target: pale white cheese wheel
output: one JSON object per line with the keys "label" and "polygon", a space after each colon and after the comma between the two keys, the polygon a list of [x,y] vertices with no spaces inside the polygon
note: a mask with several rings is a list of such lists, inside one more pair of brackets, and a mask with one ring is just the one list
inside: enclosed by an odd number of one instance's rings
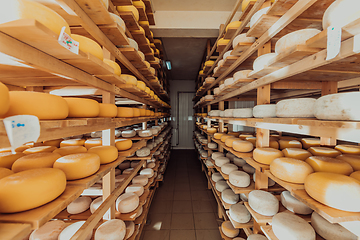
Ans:
{"label": "pale white cheese wheel", "polygon": [[268,53],[263,55],[262,55],[256,58],[253,64],[253,67],[254,71],[259,71],[263,69],[269,65],[272,60],[273,59],[278,55],[275,53]]}
{"label": "pale white cheese wheel", "polygon": [[296,99],[288,99],[279,101],[276,105],[276,116],[279,117],[300,118],[310,118],[314,117],[315,103],[316,100],[312,98],[300,98]]}
{"label": "pale white cheese wheel", "polygon": [[[220,92],[220,88],[218,87],[214,89],[214,95],[218,95]],[[220,113],[219,112],[219,114],[220,114]]]}
{"label": "pale white cheese wheel", "polygon": [[132,180],[132,184],[138,184],[142,186],[144,186],[148,184],[148,177],[146,176],[139,175],[135,177]]}
{"label": "pale white cheese wheel", "polygon": [[140,137],[148,137],[152,136],[152,132],[149,130],[141,130],[137,132]]}
{"label": "pale white cheese wheel", "polygon": [[222,59],[218,62],[217,66],[220,67],[224,64],[225,61]]}
{"label": "pale white cheese wheel", "polygon": [[228,50],[230,51],[225,52],[223,56],[223,58],[225,61],[227,57],[231,56],[231,54],[232,50]]}
{"label": "pale white cheese wheel", "polygon": [[140,197],[144,192],[144,187],[142,185],[138,184],[131,184],[133,185],[129,185],[125,190],[125,193],[134,193],[138,196]]}
{"label": "pale white cheese wheel", "polygon": [[143,212],[143,207],[142,206],[138,209],[140,210],[136,213],[135,218],[139,217]]}
{"label": "pale white cheese wheel", "polygon": [[119,169],[115,169],[115,176],[116,176],[121,174],[121,170]]}
{"label": "pale white cheese wheel", "polygon": [[150,168],[144,168],[146,169],[142,169],[139,174],[148,177],[146,178],[150,178],[154,176],[154,170]]}
{"label": "pale white cheese wheel", "polygon": [[253,109],[251,108],[241,108],[239,109],[234,109],[233,112],[233,117],[236,118],[249,118],[253,117]]}
{"label": "pale white cheese wheel", "polygon": [[240,193],[240,197],[242,201],[247,202],[248,202],[248,198],[246,194],[242,193]]}
{"label": "pale white cheese wheel", "polygon": [[139,54],[141,59],[144,61],[145,61],[145,56],[143,52],[139,51],[138,50],[138,54]]}
{"label": "pale white cheese wheel", "polygon": [[251,174],[255,173],[255,168],[250,165],[246,163],[246,165],[245,163],[242,167],[244,171]]}
{"label": "pale white cheese wheel", "polygon": [[230,160],[228,158],[224,157],[219,157],[215,159],[215,165],[219,167],[223,167],[221,166],[227,163],[230,163]]}
{"label": "pale white cheese wheel", "polygon": [[119,164],[118,168],[121,170],[124,170],[130,167],[130,163],[131,165],[130,161],[127,160],[125,161],[120,164]]}
{"label": "pale white cheese wheel", "polygon": [[206,95],[205,98],[205,100],[213,100],[214,99],[214,95]]}
{"label": "pale white cheese wheel", "polygon": [[[219,68],[220,67],[215,67],[213,71],[215,74]],[[215,94],[215,93],[214,92],[214,94]]]}
{"label": "pale white cheese wheel", "polygon": [[221,152],[213,152],[211,156],[212,158],[212,159],[216,160],[216,158],[220,157],[224,157],[224,154]]}
{"label": "pale white cheese wheel", "polygon": [[200,153],[202,157],[207,157],[207,151],[202,150]]}
{"label": "pale white cheese wheel", "polygon": [[290,211],[294,213],[299,214],[307,215],[312,213],[314,211],[305,204],[293,197],[289,191],[283,191],[281,194],[281,202],[284,207]]}
{"label": "pale white cheese wheel", "polygon": [[221,91],[225,88],[225,84],[221,84],[219,87],[220,91]]}
{"label": "pale white cheese wheel", "polygon": [[241,203],[237,203],[230,206],[229,210],[229,214],[231,218],[235,221],[239,223],[246,223],[250,221],[251,219],[251,215],[245,206]]}
{"label": "pale white cheese wheel", "polygon": [[231,160],[229,161],[233,161],[233,160],[235,157],[235,155],[230,152],[228,152],[228,154],[227,152],[225,156]]}
{"label": "pale white cheese wheel", "polygon": [[241,79],[249,79],[248,76],[250,72],[251,74],[252,70],[242,70],[240,71],[239,71],[233,74],[233,76],[234,82],[235,82]]}
{"label": "pale white cheese wheel", "polygon": [[313,228],[314,228],[317,234],[318,234],[322,237],[327,240],[356,240],[358,239],[356,235],[352,233],[348,230],[340,225],[336,223],[332,224],[315,212],[313,212],[311,218],[311,224]]}
{"label": "pale white cheese wheel", "polygon": [[[270,178],[268,178],[268,186],[271,187],[275,185],[277,183],[275,181]],[[256,173],[257,172],[253,173],[253,181],[256,182]]]}
{"label": "pale white cheese wheel", "polygon": [[360,92],[349,92],[347,93],[343,93],[331,94],[323,96],[316,100],[314,108],[314,113],[316,118],[326,120],[345,120],[360,121],[360,110],[358,104],[360,101]]}
{"label": "pale white cheese wheel", "polygon": [[210,84],[215,81],[215,78],[213,77],[208,77],[206,78],[205,79],[204,84]]}
{"label": "pale white cheese wheel", "polygon": [[267,216],[274,216],[279,210],[279,202],[277,198],[272,194],[268,192],[261,190],[254,190],[249,193],[248,201],[251,208],[256,212],[262,215]]}
{"label": "pale white cheese wheel", "polygon": [[254,37],[248,37],[247,38],[246,33],[244,33],[239,35],[234,38],[232,44],[233,48],[234,48],[240,43],[251,43],[255,42],[256,38]]}
{"label": "pale white cheese wheel", "polygon": [[153,169],[156,165],[156,163],[155,162],[151,162],[149,163],[148,163],[146,167],[148,168],[152,168]]}
{"label": "pale white cheese wheel", "polygon": [[212,110],[209,112],[209,116],[215,116],[213,117],[220,116],[220,114],[221,110]]}
{"label": "pale white cheese wheel", "polygon": [[229,86],[233,84],[234,83],[234,79],[232,78],[228,78],[224,81],[224,85],[227,86]]}
{"label": "pale white cheese wheel", "polygon": [[122,137],[126,137],[124,138],[130,137],[128,138],[133,137],[136,135],[136,132],[133,130],[127,130],[122,132]]}
{"label": "pale white cheese wheel", "polygon": [[132,221],[125,221],[126,228],[126,232],[125,239],[128,239],[129,238],[134,234],[135,230],[135,223]]}
{"label": "pale white cheese wheel", "polygon": [[225,174],[229,175],[232,172],[238,170],[238,167],[235,165],[231,163],[227,163],[221,166],[221,171]]}
{"label": "pale white cheese wheel", "polygon": [[232,189],[226,189],[221,193],[221,197],[224,202],[230,204],[235,204],[239,202],[239,197],[240,199],[239,195],[234,193]]}
{"label": "pale white cheese wheel", "polygon": [[272,118],[276,117],[276,104],[265,104],[261,105],[258,105],[253,108],[253,116],[256,118]]}
{"label": "pale white cheese wheel", "polygon": [[262,15],[267,13],[270,8],[271,7],[267,7],[265,8],[264,8],[258,11],[251,17],[250,24],[250,28],[260,19]]}
{"label": "pale white cheese wheel", "polygon": [[139,197],[134,193],[128,192],[130,193],[124,193],[119,196],[116,201],[116,210],[121,213],[129,213],[135,210],[139,205]]}
{"label": "pale white cheese wheel", "polygon": [[292,32],[282,37],[276,42],[275,47],[275,52],[278,54],[284,52],[294,46],[299,45],[304,45],[308,39],[309,39],[321,32],[321,31],[317,29],[308,28],[304,29],[303,29]]}
{"label": "pale white cheese wheel", "polygon": [[233,110],[235,109],[228,109],[224,111],[224,117],[233,117]]}
{"label": "pale white cheese wheel", "polygon": [[139,157],[145,157],[149,156],[151,152],[149,148],[145,147],[142,148],[136,151],[136,155]]}
{"label": "pale white cheese wheel", "polygon": [[248,187],[250,184],[250,176],[248,173],[241,171],[234,171],[229,174],[229,182],[233,185],[237,187]]}
{"label": "pale white cheese wheel", "polygon": [[230,238],[234,238],[235,237],[239,234],[240,230],[233,227],[232,223],[229,221],[224,221],[221,226],[221,229],[224,235]]}
{"label": "pale white cheese wheel", "polygon": [[39,228],[33,231],[29,237],[29,240],[57,240],[60,234],[66,226],[65,222],[60,220],[55,220],[53,221],[49,221]]}
{"label": "pale white cheese wheel", "polygon": [[113,240],[124,239],[126,234],[126,227],[125,222],[119,219],[112,219],[103,223],[99,226],[95,232],[94,239],[95,240]]}
{"label": "pale white cheese wheel", "polygon": [[280,240],[301,240],[305,239],[310,240],[316,240],[316,234],[314,230],[309,223],[305,220],[291,213],[282,212],[275,215],[272,220],[272,229],[276,237]]}
{"label": "pale white cheese wheel", "polygon": [[253,235],[249,235],[247,239],[248,240],[268,240],[264,235],[256,234],[251,234]]}
{"label": "pale white cheese wheel", "polygon": [[244,159],[235,157],[233,160],[233,163],[239,167],[243,167],[246,163],[246,161]]}
{"label": "pale white cheese wheel", "polygon": [[208,143],[208,148],[211,149],[216,149],[217,148],[217,144],[213,142],[209,142],[211,143]]}
{"label": "pale white cheese wheel", "polygon": [[220,191],[218,192],[223,192],[224,190],[229,189],[229,187],[225,180],[220,180],[216,182],[215,186],[216,190]]}
{"label": "pale white cheese wheel", "polygon": [[[146,147],[150,149],[151,151],[154,147],[154,143],[150,142],[151,143],[147,143]],[[154,130],[153,128],[151,131]],[[153,133],[153,132],[152,131],[152,133]]]}
{"label": "pale white cheese wheel", "polygon": [[90,197],[82,196],[71,202],[67,207],[67,212],[70,214],[78,214],[83,212],[89,209],[90,205],[92,201],[92,200]]}
{"label": "pale white cheese wheel", "polygon": [[224,179],[220,173],[218,172],[214,172],[216,173],[213,173],[211,177],[214,182],[217,182],[221,180],[225,180]]}
{"label": "pale white cheese wheel", "polygon": [[132,173],[134,169],[135,168],[127,168],[129,169],[125,169],[122,174],[123,175],[128,175]]}
{"label": "pale white cheese wheel", "polygon": [[214,166],[212,162],[210,160],[206,160],[205,164],[206,164],[207,167],[213,167]]}
{"label": "pale white cheese wheel", "polygon": [[[109,12],[109,13],[111,17],[120,27],[124,32],[126,31],[126,27],[125,23],[121,17],[116,14]],[[106,2],[108,2],[107,0]]]}
{"label": "pale white cheese wheel", "polygon": [[[71,238],[80,228],[85,222],[86,221],[78,221],[68,226],[62,231],[58,237],[58,240],[67,240],[71,239]],[[92,230],[87,237],[86,236],[85,240],[90,240],[92,236]]]}
{"label": "pale white cheese wheel", "polygon": [[93,214],[103,202],[103,201],[102,197],[97,197],[99,198],[94,199],[91,204],[90,207],[90,212]]}

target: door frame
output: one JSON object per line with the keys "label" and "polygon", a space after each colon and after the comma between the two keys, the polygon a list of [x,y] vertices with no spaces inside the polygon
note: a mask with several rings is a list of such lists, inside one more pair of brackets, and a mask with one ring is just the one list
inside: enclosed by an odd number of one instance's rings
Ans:
{"label": "door frame", "polygon": [[196,92],[194,91],[178,91],[177,94],[177,103],[176,120],[176,129],[177,133],[176,144],[175,146],[178,146],[179,144],[179,135],[180,137],[179,130],[179,117],[180,103],[179,99],[180,93],[193,93],[195,96]]}

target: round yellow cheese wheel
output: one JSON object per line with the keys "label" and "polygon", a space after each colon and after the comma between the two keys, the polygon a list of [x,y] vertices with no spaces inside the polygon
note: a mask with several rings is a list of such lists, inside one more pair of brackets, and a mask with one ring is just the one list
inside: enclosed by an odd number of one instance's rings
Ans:
{"label": "round yellow cheese wheel", "polygon": [[152,98],[154,96],[154,92],[151,90],[150,89],[150,93],[149,93]]}
{"label": "round yellow cheese wheel", "polygon": [[151,111],[147,109],[146,112],[146,116],[150,116],[151,115]]}
{"label": "round yellow cheese wheel", "polygon": [[233,140],[232,147],[233,149],[238,152],[251,152],[253,149],[254,148],[252,143],[251,142],[238,139],[234,141]]}
{"label": "round yellow cheese wheel", "polygon": [[205,62],[205,66],[211,66],[216,62],[209,60]]}
{"label": "round yellow cheese wheel", "polygon": [[144,61],[144,62],[148,69],[149,68],[150,68],[151,65],[150,64],[148,61]]}
{"label": "round yellow cheese wheel", "polygon": [[92,138],[88,139],[87,139],[84,144],[85,148],[89,149],[88,150],[93,147],[100,146],[102,146],[102,139],[100,138],[96,138],[90,139]]}
{"label": "round yellow cheese wheel", "polygon": [[217,132],[216,128],[208,128],[207,131],[207,133],[212,134],[216,133]]}
{"label": "round yellow cheese wheel", "polygon": [[61,148],[67,146],[84,146],[86,140],[84,139],[66,139],[68,140],[63,140],[60,144],[60,146]]}
{"label": "round yellow cheese wheel", "polygon": [[101,47],[98,43],[91,39],[81,35],[76,34],[72,34],[71,37],[74,40],[78,42],[79,42],[79,50],[86,53],[89,53],[94,56],[100,59],[101,60],[103,60],[104,56],[103,55],[103,51]]}
{"label": "round yellow cheese wheel", "polygon": [[65,98],[64,98],[68,104],[69,109],[69,113],[68,117],[83,118],[87,118],[96,117],[99,115],[100,111],[99,103],[96,101],[91,99],[79,98],[67,97]]}
{"label": "round yellow cheese wheel", "polygon": [[311,147],[320,147],[320,139],[318,138],[302,138],[301,141],[303,148],[307,149]]}
{"label": "round yellow cheese wheel", "polygon": [[145,30],[140,26],[139,25],[139,30],[133,30],[132,33],[141,33],[145,34]]}
{"label": "round yellow cheese wheel", "polygon": [[137,7],[140,7],[145,9],[146,8],[144,2],[141,0],[135,0],[131,2],[133,3],[133,5]]}
{"label": "round yellow cheese wheel", "polygon": [[64,140],[62,139],[54,139],[52,140],[47,140],[43,142],[43,145],[46,146],[54,146],[58,148],[60,147],[60,143]]}
{"label": "round yellow cheese wheel", "polygon": [[22,152],[26,150],[27,149],[31,148],[31,146],[27,145],[23,145],[21,146],[16,148],[15,151],[16,152]]}
{"label": "round yellow cheese wheel", "polygon": [[240,27],[242,22],[240,21],[234,21],[230,23],[229,23],[226,28],[226,30],[227,32],[229,28],[239,28]]}
{"label": "round yellow cheese wheel", "polygon": [[340,159],[322,156],[312,156],[308,158],[307,157],[306,161],[314,170],[316,172],[325,172],[336,173],[346,175],[350,175],[353,171],[353,169],[350,164]]}
{"label": "round yellow cheese wheel", "polygon": [[272,148],[255,148],[253,152],[253,156],[254,160],[260,163],[270,165],[274,159],[279,158],[284,156],[282,152],[280,150]]}
{"label": "round yellow cheese wheel", "polygon": [[241,132],[229,132],[226,134],[231,135],[232,135],[236,137],[239,137],[240,133]]}
{"label": "round yellow cheese wheel", "polygon": [[118,150],[121,151],[127,150],[131,148],[133,144],[131,140],[129,139],[116,139],[115,141],[115,145]]}
{"label": "round yellow cheese wheel", "polygon": [[141,117],[146,116],[146,109],[141,108],[139,109],[140,111],[140,116],[143,116]]}
{"label": "round yellow cheese wheel", "polygon": [[297,148],[286,148],[282,150],[282,151],[285,157],[298,159],[301,160],[305,161],[307,158],[312,156],[312,154],[306,150],[305,149]]}
{"label": "round yellow cheese wheel", "polygon": [[151,75],[155,75],[156,74],[156,70],[152,67],[149,68],[151,73],[153,74]]}
{"label": "round yellow cheese wheel", "polygon": [[307,194],[314,199],[319,202],[330,207],[341,210],[351,212],[360,212],[360,182],[352,177],[334,173],[321,172],[317,172],[309,175],[306,179],[304,184]]}
{"label": "round yellow cheese wheel", "polygon": [[274,140],[270,140],[269,142],[269,146],[270,148],[279,149],[279,145],[278,141]]}
{"label": "round yellow cheese wheel", "polygon": [[130,75],[126,74],[122,74],[121,77],[122,78],[126,81],[126,84],[128,84],[136,86],[137,84],[137,80],[135,76]]}
{"label": "round yellow cheese wheel", "polygon": [[354,170],[355,171],[359,171],[360,169],[360,155],[343,154],[338,156],[335,158],[340,159],[350,164]]}
{"label": "round yellow cheese wheel", "polygon": [[113,68],[114,72],[114,74],[120,76],[121,74],[121,69],[119,65],[114,61],[107,59],[103,59],[103,62],[107,64],[108,65]]}
{"label": "round yellow cheese wheel", "polygon": [[48,152],[45,152],[41,153],[37,153],[23,156],[15,161],[12,166],[12,171],[15,173],[31,169],[42,168],[52,168],[54,163],[57,159],[61,157],[61,155],[57,153]]}
{"label": "round yellow cheese wheel", "polygon": [[146,84],[142,81],[137,81],[137,85],[136,85],[140,90],[145,91],[146,87]]}
{"label": "round yellow cheese wheel", "polygon": [[239,137],[240,139],[244,140],[248,137],[253,137],[253,135],[251,134],[240,134]]}
{"label": "round yellow cheese wheel", "polygon": [[27,155],[30,154],[40,153],[45,152],[52,152],[57,149],[55,146],[37,146],[39,147],[35,147],[24,150],[23,153]]}
{"label": "round yellow cheese wheel", "polygon": [[87,149],[83,146],[63,146],[65,147],[61,147],[53,151],[53,153],[57,153],[61,155],[62,156],[73,154],[80,153],[86,153],[87,151]]}
{"label": "round yellow cheese wheel", "polygon": [[220,140],[223,135],[225,135],[225,133],[214,133],[214,138],[218,140]]}
{"label": "round yellow cheese wheel", "polygon": [[4,84],[0,82],[0,116],[4,115],[9,109],[10,104],[9,97],[9,92],[8,88]]}
{"label": "round yellow cheese wheel", "polygon": [[302,148],[302,145],[300,141],[296,140],[291,140],[281,139],[277,142],[279,142],[280,148],[280,149],[291,148]]}
{"label": "round yellow cheese wheel", "polygon": [[130,118],[134,117],[134,112],[133,108],[127,107],[118,107],[117,110],[117,117],[122,118]]}
{"label": "round yellow cheese wheel", "polygon": [[308,150],[309,152],[315,156],[320,156],[333,157],[333,158],[338,156],[341,155],[341,152],[335,149],[330,148],[326,147],[310,147]]}
{"label": "round yellow cheese wheel", "polygon": [[360,146],[358,145],[349,145],[343,144],[345,145],[338,145],[334,148],[344,154],[355,154],[359,155],[360,153]]}
{"label": "round yellow cheese wheel", "polygon": [[37,116],[41,120],[46,119],[50,120],[57,119],[64,119],[68,116],[69,110],[68,106],[66,102],[62,97],[49,94],[45,93],[25,91],[9,91],[10,101],[10,106],[8,112],[3,116],[6,117],[17,115],[33,115]]}
{"label": "round yellow cheese wheel", "polygon": [[230,39],[228,39],[220,38],[217,43],[217,46],[222,45],[227,45],[230,41]]}
{"label": "round yellow cheese wheel", "polygon": [[145,93],[150,94],[150,88],[148,87],[145,88]]}
{"label": "round yellow cheese wheel", "polygon": [[360,171],[356,171],[352,173],[351,172],[350,177],[351,177],[359,181],[360,183]]}
{"label": "round yellow cheese wheel", "polygon": [[241,140],[239,138],[233,137],[231,138],[227,138],[225,141],[225,145],[228,147],[233,147],[233,142],[236,141]]}
{"label": "round yellow cheese wheel", "polygon": [[106,164],[115,161],[118,157],[118,149],[114,146],[95,146],[97,147],[93,147],[88,150],[88,153],[93,153],[97,154],[100,158],[100,164]]}
{"label": "round yellow cheese wheel", "polygon": [[100,158],[97,154],[91,153],[79,153],[77,154],[73,154],[64,156],[56,160],[53,166],[53,168],[62,170],[65,174],[67,180],[74,180],[84,178],[89,176],[97,172],[100,167]]}
{"label": "round yellow cheese wheel", "polygon": [[256,145],[256,137],[248,137],[246,138],[245,139],[245,140],[253,144],[254,148]]}
{"label": "round yellow cheese wheel", "polygon": [[0,179],[1,179],[10,175],[14,174],[15,173],[11,170],[7,168],[1,167],[0,168]]}
{"label": "round yellow cheese wheel", "polygon": [[274,159],[270,165],[270,172],[276,177],[284,181],[300,184],[304,183],[305,180],[308,175],[314,172],[311,166],[307,163],[301,160],[295,159],[293,158],[282,157]]}
{"label": "round yellow cheese wheel", "polygon": [[256,2],[256,0],[243,0],[242,5],[242,12],[244,12],[246,8],[249,4],[251,2]]}
{"label": "round yellow cheese wheel", "polygon": [[111,104],[99,103],[99,113],[98,117],[101,117],[112,118],[117,116],[117,106],[115,104]]}
{"label": "round yellow cheese wheel", "polygon": [[[222,141],[220,142],[225,142],[227,138],[236,138],[234,136],[225,134],[222,136],[221,136],[220,140]],[[208,127],[206,125],[203,126]]]}
{"label": "round yellow cheese wheel", "polygon": [[140,117],[141,115],[140,109],[138,108],[133,108],[134,117]]}
{"label": "round yellow cheese wheel", "polygon": [[47,203],[53,200],[63,193],[66,187],[66,179],[65,174],[61,170],[50,168],[42,168],[38,169],[33,169],[13,174],[1,179],[0,182],[0,213],[11,213],[24,211],[38,207]]}
{"label": "round yellow cheese wheel", "polygon": [[120,12],[132,12],[137,22],[138,20],[139,22],[139,13],[136,7],[132,5],[128,5],[126,6],[117,6],[117,11]]}
{"label": "round yellow cheese wheel", "polygon": [[149,26],[149,22],[147,21],[140,21],[138,22],[140,26]]}

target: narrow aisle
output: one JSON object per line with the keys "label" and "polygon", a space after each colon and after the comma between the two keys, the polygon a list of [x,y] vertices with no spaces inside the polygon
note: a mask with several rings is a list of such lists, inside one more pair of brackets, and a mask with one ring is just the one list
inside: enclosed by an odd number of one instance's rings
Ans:
{"label": "narrow aisle", "polygon": [[165,174],[163,183],[157,190],[148,215],[148,219],[149,225],[145,226],[141,239],[144,240],[220,240],[221,238],[218,227],[220,226],[222,221],[217,218],[217,204],[212,191],[207,189],[207,181],[205,176],[201,169],[201,164],[197,158],[195,150],[172,150],[168,166]]}

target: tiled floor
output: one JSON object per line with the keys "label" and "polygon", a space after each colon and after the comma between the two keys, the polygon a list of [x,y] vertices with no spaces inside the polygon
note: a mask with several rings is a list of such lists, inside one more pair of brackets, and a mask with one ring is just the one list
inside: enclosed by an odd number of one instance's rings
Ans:
{"label": "tiled floor", "polygon": [[217,218],[217,204],[211,191],[207,189],[207,181],[203,171],[201,171],[201,166],[194,150],[172,150],[170,161],[166,170],[163,182],[157,190],[149,211],[148,218],[150,224],[145,226],[141,238],[143,240],[222,240],[218,228],[222,221]]}

